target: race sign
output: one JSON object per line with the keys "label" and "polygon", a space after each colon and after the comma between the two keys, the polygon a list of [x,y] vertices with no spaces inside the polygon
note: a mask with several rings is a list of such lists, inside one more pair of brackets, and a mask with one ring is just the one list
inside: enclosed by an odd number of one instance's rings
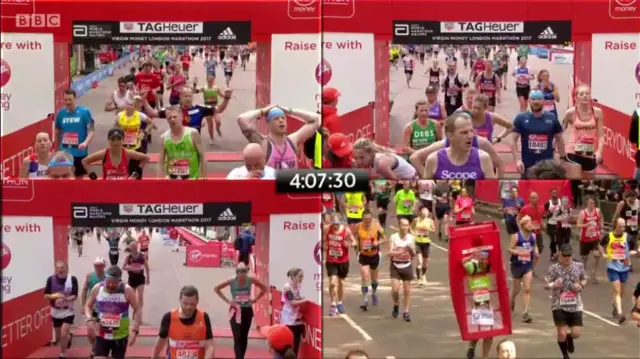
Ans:
{"label": "race sign", "polygon": [[225,45],[241,45],[251,42],[251,21],[197,22],[128,22],[106,21],[73,21],[72,42],[76,44],[90,45],[103,44],[134,44],[169,45],[173,44],[186,45],[210,45],[214,44]]}

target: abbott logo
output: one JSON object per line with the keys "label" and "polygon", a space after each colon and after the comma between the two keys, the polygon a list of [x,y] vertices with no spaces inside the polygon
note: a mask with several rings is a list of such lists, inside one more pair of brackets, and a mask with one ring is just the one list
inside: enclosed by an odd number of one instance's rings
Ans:
{"label": "abbott logo", "polygon": [[617,19],[621,19],[640,18],[640,11],[639,7],[638,0],[610,0],[609,5],[609,14],[611,18]]}
{"label": "abbott logo", "polygon": [[87,37],[88,35],[88,26],[84,25],[73,25],[73,29],[72,33],[73,37]]}
{"label": "abbott logo", "polygon": [[410,36],[409,25],[407,24],[395,24],[394,27],[394,35],[399,36]]}
{"label": "abbott logo", "polygon": [[80,219],[87,219],[88,217],[88,209],[87,207],[83,207],[77,206],[78,207],[73,207],[73,218]]}

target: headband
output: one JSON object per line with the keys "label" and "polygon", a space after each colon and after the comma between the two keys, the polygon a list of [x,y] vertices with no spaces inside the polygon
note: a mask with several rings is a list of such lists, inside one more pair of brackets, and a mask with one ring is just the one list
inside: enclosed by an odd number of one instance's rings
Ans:
{"label": "headband", "polygon": [[49,162],[48,167],[50,168],[69,167],[73,167],[74,165],[74,163],[68,160],[62,160],[54,159]]}

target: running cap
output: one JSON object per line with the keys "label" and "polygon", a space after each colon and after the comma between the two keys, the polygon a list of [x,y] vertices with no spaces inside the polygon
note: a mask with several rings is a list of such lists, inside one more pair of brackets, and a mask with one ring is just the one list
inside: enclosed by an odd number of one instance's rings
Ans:
{"label": "running cap", "polygon": [[274,118],[281,117],[285,117],[286,114],[285,113],[282,109],[278,108],[273,108],[269,110],[266,115],[266,120],[269,121],[273,120]]}
{"label": "running cap", "polygon": [[118,266],[114,265],[115,266],[110,266],[105,272],[105,278],[111,280],[121,280],[122,275],[122,271]]}
{"label": "running cap", "polygon": [[288,349],[293,348],[294,342],[294,336],[291,330],[287,326],[283,325],[275,325],[268,328],[266,334],[266,338],[270,346],[274,349],[279,352],[284,352]]}
{"label": "running cap", "polygon": [[328,142],[329,147],[331,151],[337,156],[342,158],[351,154],[353,150],[353,146],[346,135],[342,133],[334,133],[329,137]]}
{"label": "running cap", "polygon": [[529,99],[534,100],[544,100],[544,95],[541,91],[537,90],[532,90],[529,95]]}
{"label": "running cap", "polygon": [[94,261],[93,265],[106,265],[106,263],[105,259],[101,257],[97,257]]}
{"label": "running cap", "polygon": [[337,100],[341,95],[339,91],[335,88],[331,87],[324,87],[322,93],[322,103],[324,104],[328,104]]}
{"label": "running cap", "polygon": [[569,256],[573,255],[573,251],[571,245],[567,243],[564,244],[559,247],[559,252],[564,256]]}
{"label": "running cap", "polygon": [[122,129],[118,128],[111,128],[108,132],[108,136],[106,136],[110,139],[115,136],[120,136],[118,137],[124,138],[124,132]]}

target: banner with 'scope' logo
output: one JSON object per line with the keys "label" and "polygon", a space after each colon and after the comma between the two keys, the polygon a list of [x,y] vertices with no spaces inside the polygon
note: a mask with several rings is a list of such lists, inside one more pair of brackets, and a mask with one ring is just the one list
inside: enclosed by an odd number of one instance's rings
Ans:
{"label": "banner with 'scope' logo", "polygon": [[239,45],[251,42],[251,21],[197,22],[151,22],[133,21],[127,22],[105,21],[73,21],[72,43],[89,45],[102,44],[132,44],[175,45],[209,45],[213,44],[226,45]]}
{"label": "banner with 'scope' logo", "polygon": [[571,21],[539,21],[517,22],[445,22],[431,21],[393,20],[393,42],[397,44],[407,44],[426,43],[446,45],[451,44],[486,44],[490,45],[501,44],[563,44],[571,39]]}
{"label": "banner with 'scope' logo", "polygon": [[77,227],[102,227],[163,226],[234,226],[251,221],[251,202],[217,202],[215,203],[190,203],[182,204],[172,203],[150,204],[83,203],[74,203],[71,208],[72,226]]}

